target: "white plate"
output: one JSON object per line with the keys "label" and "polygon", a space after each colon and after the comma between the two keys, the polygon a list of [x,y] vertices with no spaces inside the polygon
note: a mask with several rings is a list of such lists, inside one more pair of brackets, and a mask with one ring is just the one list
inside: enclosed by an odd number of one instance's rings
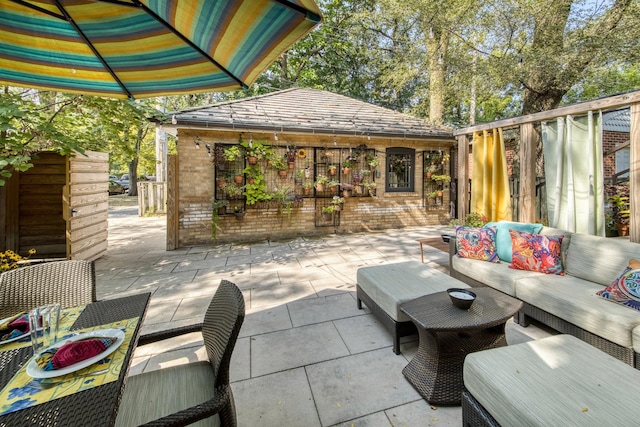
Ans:
{"label": "white plate", "polygon": [[[72,342],[89,338],[117,337],[115,342],[101,353],[97,355],[61,369],[46,371],[39,367],[36,362],[35,357],[33,357],[27,366],[26,373],[33,378],[52,378],[68,374],[79,370],[89,366],[103,359],[116,350],[124,342],[125,333],[119,329],[103,329],[92,332],[81,333],[53,345],[48,348],[58,348],[68,342]],[[43,352],[47,350],[46,348]]]}
{"label": "white plate", "polygon": [[[0,341],[0,345],[2,345],[10,343],[21,339],[29,336],[31,332],[27,332],[23,334],[7,340]],[[4,323],[5,321],[9,319],[14,316],[10,316],[10,317],[0,320],[0,324]],[[35,329],[38,331],[42,330],[42,327]]]}

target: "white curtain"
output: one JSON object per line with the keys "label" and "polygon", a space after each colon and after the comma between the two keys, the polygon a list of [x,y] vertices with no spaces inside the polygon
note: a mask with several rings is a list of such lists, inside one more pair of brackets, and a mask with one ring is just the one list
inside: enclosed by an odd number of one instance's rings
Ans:
{"label": "white curtain", "polygon": [[602,135],[602,114],[590,112],[586,116],[576,117],[570,116],[559,118],[554,122],[542,122],[542,130],[549,225],[553,227],[575,232],[605,236],[603,180]]}

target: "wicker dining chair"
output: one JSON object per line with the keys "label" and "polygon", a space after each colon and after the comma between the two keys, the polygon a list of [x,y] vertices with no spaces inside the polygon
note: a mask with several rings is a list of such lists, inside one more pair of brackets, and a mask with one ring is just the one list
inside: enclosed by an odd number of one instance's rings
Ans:
{"label": "wicker dining chair", "polygon": [[209,360],[165,368],[132,376],[127,379],[125,388],[117,416],[116,426],[152,425],[157,426],[181,426],[187,424],[233,426],[237,426],[236,411],[229,376],[230,361],[245,314],[244,297],[236,285],[223,279],[209,305],[202,324],[182,327],[141,336],[139,342],[139,346],[192,332],[201,331]]}
{"label": "wicker dining chair", "polygon": [[96,290],[95,267],[93,261],[79,260],[64,260],[60,261],[42,263],[7,271],[0,274],[0,319],[24,312],[38,306],[53,303],[60,303],[62,308],[66,308],[89,303],[96,301]]}

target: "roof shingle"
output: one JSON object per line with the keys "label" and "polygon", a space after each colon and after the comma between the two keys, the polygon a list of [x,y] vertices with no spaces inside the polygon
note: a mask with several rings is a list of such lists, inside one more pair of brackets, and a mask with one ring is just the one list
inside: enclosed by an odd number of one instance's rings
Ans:
{"label": "roof shingle", "polygon": [[419,118],[341,95],[321,90],[305,88],[293,88],[259,96],[224,102],[208,106],[168,113],[169,117],[175,117],[176,125],[165,123],[166,127],[180,128],[184,126],[223,129],[260,130],[276,132],[348,135],[365,135],[383,137],[403,137],[413,139],[453,139],[452,130],[443,126],[439,127]]}

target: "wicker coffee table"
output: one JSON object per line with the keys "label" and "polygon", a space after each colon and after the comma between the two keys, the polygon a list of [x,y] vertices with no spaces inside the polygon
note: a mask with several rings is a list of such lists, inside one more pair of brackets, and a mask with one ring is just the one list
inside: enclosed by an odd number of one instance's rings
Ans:
{"label": "wicker coffee table", "polygon": [[469,310],[463,310],[453,306],[447,292],[440,292],[424,296],[403,304],[399,307],[416,325],[419,335],[419,346],[417,354],[403,370],[405,377],[429,403],[440,405],[460,405],[463,388],[463,364],[465,356],[472,352],[506,345],[505,332],[505,322],[521,308],[522,302],[507,295],[487,287],[470,289],[478,296]]}

